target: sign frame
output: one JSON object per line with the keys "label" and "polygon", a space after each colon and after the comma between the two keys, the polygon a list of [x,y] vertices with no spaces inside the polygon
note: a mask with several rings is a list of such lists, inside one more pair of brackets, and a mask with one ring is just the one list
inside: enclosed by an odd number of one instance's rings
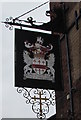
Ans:
{"label": "sign frame", "polygon": [[[20,87],[37,88],[44,89],[59,90],[57,91],[63,90],[63,86],[62,71],[61,56],[60,43],[60,39],[59,35],[53,35],[45,33],[31,31],[19,29],[15,29],[15,87]],[[47,60],[48,60],[48,56],[52,55],[54,53],[55,60],[54,62],[56,63],[53,63],[54,65],[50,67],[54,68],[55,72],[54,80],[46,80],[49,78],[45,79],[43,78],[44,76],[44,73],[40,72],[39,74],[39,71],[36,73],[35,72],[33,68],[32,67],[32,66],[36,66],[34,67],[38,70],[40,69],[36,68],[38,67],[38,65],[33,63],[31,65],[29,62],[29,67],[32,68],[34,72],[32,73],[36,74],[37,74],[40,76],[43,76],[42,78],[42,80],[39,76],[40,79],[37,79],[36,76],[32,79],[31,77],[24,79],[24,70],[23,70],[26,65],[27,65],[24,59],[25,58],[28,56],[23,57],[25,52],[31,55],[26,59],[30,58],[29,61],[31,61],[33,57],[33,62],[36,54],[37,57],[38,53],[35,54],[34,48],[38,49],[36,47],[36,45],[35,47],[37,41],[42,42],[44,43],[41,43],[41,46],[43,46],[43,48],[40,48],[44,50],[43,53],[44,57],[43,57],[42,61]],[[46,69],[46,71],[43,72],[47,72],[47,69],[48,68],[44,68],[46,66],[43,66],[43,70],[44,69]],[[46,61],[45,65],[47,66],[48,63]],[[41,64],[39,67],[42,72],[41,66]],[[29,74],[31,73],[28,70]],[[51,76],[53,77],[53,73]],[[54,49],[50,48],[53,47]],[[27,48],[26,46],[27,44]],[[29,48],[28,46],[29,44]],[[28,75],[26,76],[28,77]],[[40,49],[39,50],[40,52]],[[27,70],[27,67],[26,68]]]}

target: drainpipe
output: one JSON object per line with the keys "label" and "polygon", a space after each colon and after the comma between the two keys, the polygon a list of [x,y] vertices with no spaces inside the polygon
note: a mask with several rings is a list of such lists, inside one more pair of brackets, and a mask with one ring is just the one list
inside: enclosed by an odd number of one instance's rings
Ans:
{"label": "drainpipe", "polygon": [[65,36],[66,46],[67,57],[67,61],[68,75],[69,84],[69,88],[70,102],[70,108],[71,116],[73,119],[74,113],[73,101],[73,97],[72,86],[72,82],[71,75],[70,62],[70,58],[69,51],[68,38],[68,34],[66,32]]}
{"label": "drainpipe", "polygon": [[68,37],[68,33],[66,25],[66,21],[65,10],[65,4],[63,5],[64,9],[64,14],[65,28],[65,35],[66,47],[67,57],[67,61],[68,75],[69,84],[69,88],[70,102],[70,114],[71,120],[74,118],[74,111],[73,102],[73,98],[72,85],[71,73],[70,62],[70,57],[69,50]]}

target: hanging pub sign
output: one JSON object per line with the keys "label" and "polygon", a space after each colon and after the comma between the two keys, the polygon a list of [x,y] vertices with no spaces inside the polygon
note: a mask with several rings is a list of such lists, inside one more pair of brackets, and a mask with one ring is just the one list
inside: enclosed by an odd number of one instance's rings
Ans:
{"label": "hanging pub sign", "polygon": [[60,51],[60,40],[58,35],[54,35],[44,33],[28,31],[26,30],[15,29],[15,87],[24,87],[37,88],[58,90],[62,90],[62,73],[61,68]]}

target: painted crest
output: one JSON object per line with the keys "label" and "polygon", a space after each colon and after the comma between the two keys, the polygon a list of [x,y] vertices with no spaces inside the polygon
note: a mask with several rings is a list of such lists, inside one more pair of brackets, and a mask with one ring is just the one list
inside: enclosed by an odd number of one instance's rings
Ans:
{"label": "painted crest", "polygon": [[38,74],[43,74],[45,72],[47,67],[46,66],[46,62],[44,58],[41,58],[41,56],[39,57],[35,57],[33,60],[33,62],[32,67],[34,71]]}
{"label": "painted crest", "polygon": [[[28,50],[24,50],[23,53],[23,57],[24,61],[26,64],[24,67],[24,79],[30,78],[35,79],[40,79],[45,80],[43,79],[48,80],[54,80],[55,76],[54,63],[55,65],[55,58],[54,53],[51,53],[47,55],[47,60],[45,57],[46,54],[53,49],[53,47],[50,43],[48,46],[44,46],[43,44],[44,40],[42,37],[37,37],[37,41],[36,42],[32,44],[28,42],[29,41],[24,42],[24,44],[27,49]],[[30,57],[32,52],[33,56],[33,57],[34,58]]]}

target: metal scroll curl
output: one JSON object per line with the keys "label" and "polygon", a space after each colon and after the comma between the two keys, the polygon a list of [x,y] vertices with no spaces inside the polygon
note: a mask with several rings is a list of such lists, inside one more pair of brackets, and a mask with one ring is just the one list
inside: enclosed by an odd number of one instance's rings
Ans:
{"label": "metal scroll curl", "polygon": [[40,103],[39,102],[35,102],[32,106],[32,108],[33,112],[37,114],[37,118],[40,119],[45,119],[46,117],[46,115],[49,111],[49,105],[44,102],[43,101],[41,105],[43,106],[42,111],[41,113],[40,107]]}
{"label": "metal scroll curl", "polygon": [[32,108],[33,112],[37,114],[37,118],[40,119],[45,119],[46,117],[46,115],[49,111],[49,106],[52,105],[54,106],[55,104],[55,91],[51,90],[40,89],[36,88],[38,89],[30,89],[23,87],[24,88],[19,87],[18,89],[17,87],[17,92],[20,93],[22,93],[24,98],[26,99],[26,103],[29,104],[29,103],[32,104]]}
{"label": "metal scroll curl", "polygon": [[29,104],[30,103],[29,94],[28,90],[24,88],[19,87],[18,89],[17,87],[17,91],[18,93],[22,93],[24,98],[26,98],[26,103]]}
{"label": "metal scroll curl", "polygon": [[12,23],[14,23],[21,24],[22,22],[22,21],[18,19],[14,19],[13,17],[8,17],[10,18],[6,18],[5,23],[5,27],[8,28],[10,29],[8,30],[13,30],[13,26]]}
{"label": "metal scroll curl", "polygon": [[6,18],[6,22],[5,27],[8,28],[10,29],[8,30],[13,30],[13,26],[8,24],[8,22],[13,22],[13,17],[8,17],[10,18]]}

